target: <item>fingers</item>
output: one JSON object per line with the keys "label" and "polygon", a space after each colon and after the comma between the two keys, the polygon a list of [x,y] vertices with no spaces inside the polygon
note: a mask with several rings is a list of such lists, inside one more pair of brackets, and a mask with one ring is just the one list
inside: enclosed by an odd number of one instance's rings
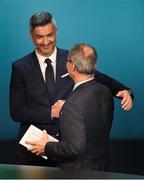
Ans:
{"label": "fingers", "polygon": [[43,130],[44,135],[47,135],[47,131],[45,130]]}
{"label": "fingers", "polygon": [[133,107],[132,106],[133,102],[131,96],[129,94],[125,94],[123,97],[122,101],[121,102],[122,107],[123,109],[128,111],[129,110]]}
{"label": "fingers", "polygon": [[52,117],[59,118],[60,112],[62,108],[63,104],[64,106],[65,101],[63,100],[59,100],[52,106],[51,111],[51,117],[54,118]]}
{"label": "fingers", "polygon": [[38,155],[44,152],[45,145],[48,141],[48,135],[46,130],[43,130],[43,134],[41,138],[42,139],[36,140],[38,141],[34,141],[26,140],[25,143],[31,146],[30,147],[26,149],[32,153],[36,154],[37,155]]}
{"label": "fingers", "polygon": [[37,143],[37,141],[34,141],[26,140],[25,143],[31,145],[36,145]]}
{"label": "fingers", "polygon": [[43,152],[42,151],[41,147],[37,146],[33,146],[27,149],[27,150],[32,152],[30,153],[33,153],[37,155],[39,155]]}
{"label": "fingers", "polygon": [[59,106],[63,106],[65,102],[65,100],[59,100],[55,103],[54,104],[52,107]]}
{"label": "fingers", "polygon": [[116,96],[122,98],[121,104],[123,109],[127,111],[131,109],[133,104],[132,98],[131,97],[128,91],[126,90],[121,90],[123,91],[119,91]]}
{"label": "fingers", "polygon": [[133,107],[132,106],[133,102],[132,102],[131,98],[126,98],[121,101],[122,107],[123,109],[128,111],[129,110]]}
{"label": "fingers", "polygon": [[47,131],[45,130],[43,130],[43,139],[42,137],[41,141],[43,144],[44,145],[48,142],[49,138],[48,137]]}
{"label": "fingers", "polygon": [[120,90],[116,95],[116,97],[120,97],[121,99],[122,93]]}

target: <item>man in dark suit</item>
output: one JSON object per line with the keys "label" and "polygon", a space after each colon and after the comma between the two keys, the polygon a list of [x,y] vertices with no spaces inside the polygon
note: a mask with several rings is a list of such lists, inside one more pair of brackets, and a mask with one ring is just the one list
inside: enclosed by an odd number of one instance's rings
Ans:
{"label": "man in dark suit", "polygon": [[[47,12],[42,12],[36,14],[31,17],[30,22],[30,32],[32,40],[36,48],[33,52],[29,54],[18,60],[12,64],[12,71],[10,85],[10,113],[13,120],[20,123],[20,128],[18,133],[17,142],[17,163],[21,164],[40,165],[52,165],[51,160],[47,161],[39,157],[35,156],[29,152],[27,152],[26,148],[20,145],[19,141],[26,131],[31,124],[32,124],[43,130],[46,129],[51,135],[56,136],[59,134],[59,122],[56,118],[56,112],[54,111],[51,112],[51,107],[57,100],[61,99],[65,100],[73,88],[74,83],[70,77],[65,75],[67,73],[66,64],[68,54],[67,50],[56,48],[56,37],[57,29],[55,21],[51,14]],[[117,81],[97,71],[95,73],[95,77],[97,81],[109,87],[113,95],[114,96],[118,96],[118,98],[122,98],[122,106],[125,110],[129,110],[132,106],[132,99],[129,92],[130,89]],[[45,73],[47,65],[44,60],[49,58],[53,69],[53,73],[55,82],[55,88],[52,90],[52,94],[49,93],[48,88],[45,82]]]}
{"label": "man in dark suit", "polygon": [[29,149],[32,153],[36,153],[38,155],[44,152],[46,156],[56,158],[59,160],[59,166],[64,168],[68,168],[78,170],[84,169],[99,170],[105,170],[105,151],[107,148],[110,131],[112,123],[113,115],[113,99],[110,90],[106,87],[95,81],[94,76],[97,56],[96,51],[93,47],[87,44],[76,44],[72,49],[69,54],[67,63],[67,67],[69,74],[75,83],[73,91],[64,104],[60,114],[60,115],[61,142],[49,142],[46,130],[44,136],[40,141],[32,142],[33,147]]}

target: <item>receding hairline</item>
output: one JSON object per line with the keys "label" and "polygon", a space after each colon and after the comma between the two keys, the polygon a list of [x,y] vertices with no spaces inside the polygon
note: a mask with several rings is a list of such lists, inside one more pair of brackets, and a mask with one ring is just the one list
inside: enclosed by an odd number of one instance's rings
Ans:
{"label": "receding hairline", "polygon": [[94,51],[93,48],[88,45],[83,45],[83,50],[85,57],[89,57],[93,55],[94,55]]}

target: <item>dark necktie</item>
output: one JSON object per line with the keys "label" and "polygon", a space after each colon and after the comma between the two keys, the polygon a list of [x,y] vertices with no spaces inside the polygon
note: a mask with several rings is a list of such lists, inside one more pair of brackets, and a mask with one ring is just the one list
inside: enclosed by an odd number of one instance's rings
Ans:
{"label": "dark necktie", "polygon": [[45,72],[45,80],[46,84],[50,97],[51,97],[54,91],[55,87],[54,75],[53,68],[51,64],[51,60],[49,59],[45,59],[45,62],[47,65]]}

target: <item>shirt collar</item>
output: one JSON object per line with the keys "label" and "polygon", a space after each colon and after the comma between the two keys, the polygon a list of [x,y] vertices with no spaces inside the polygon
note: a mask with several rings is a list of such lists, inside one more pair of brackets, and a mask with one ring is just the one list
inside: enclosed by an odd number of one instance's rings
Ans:
{"label": "shirt collar", "polygon": [[75,84],[73,90],[75,89],[80,85],[89,81],[93,80],[95,78],[93,77],[87,80],[82,81]]}
{"label": "shirt collar", "polygon": [[41,64],[45,63],[45,59],[49,58],[52,62],[53,63],[57,62],[56,61],[57,48],[55,46],[55,49],[53,53],[48,57],[40,55],[35,48],[36,55],[38,59],[40,64]]}

